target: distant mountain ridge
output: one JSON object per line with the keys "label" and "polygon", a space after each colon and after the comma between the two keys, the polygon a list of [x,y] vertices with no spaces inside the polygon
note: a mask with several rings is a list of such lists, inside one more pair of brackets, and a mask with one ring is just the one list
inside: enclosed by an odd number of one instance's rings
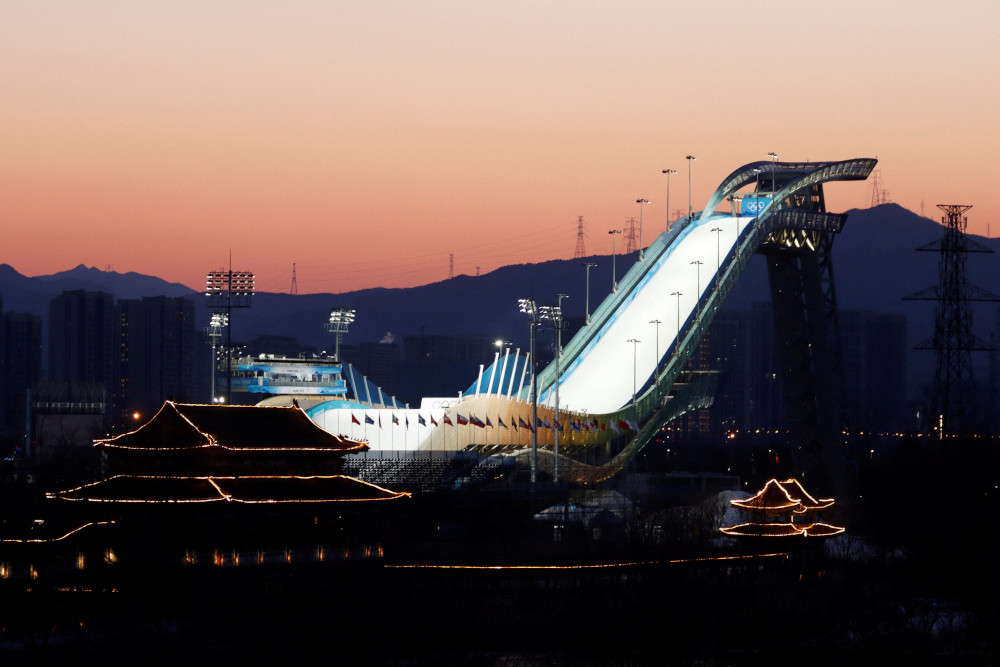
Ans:
{"label": "distant mountain ridge", "polygon": [[49,300],[67,290],[103,291],[112,294],[118,299],[132,299],[158,295],[195,297],[198,293],[181,284],[168,282],[156,277],[130,272],[124,274],[112,271],[105,271],[81,264],[72,269],[50,275],[27,277],[21,274],[8,264],[0,264],[0,290],[5,311],[29,312],[47,317]]}
{"label": "distant mountain ridge", "polygon": [[[332,345],[332,336],[323,330],[332,308],[347,307],[357,309],[357,319],[343,339],[345,344],[380,341],[390,331],[399,341],[403,336],[451,334],[505,339],[525,348],[528,335],[527,322],[517,308],[517,299],[529,295],[542,304],[553,302],[558,291],[571,296],[562,303],[568,317],[583,317],[585,304],[585,261],[598,264],[590,271],[590,312],[594,311],[611,289],[611,258],[607,255],[595,255],[585,258],[506,266],[480,276],[461,276],[431,284],[408,288],[374,288],[339,294],[256,294],[251,308],[233,313],[233,340],[246,341],[263,334],[288,336],[323,350]],[[941,237],[942,225],[891,203],[872,208],[849,211],[847,223],[834,242],[834,274],[839,308],[843,309],[901,313],[907,317],[909,338],[914,344],[933,335],[934,303],[925,301],[902,301],[903,297],[937,283],[938,253],[916,252],[916,248]],[[158,295],[191,297],[196,303],[200,327],[207,323],[208,309],[201,295],[186,286],[135,273],[120,274],[82,266],[49,276],[24,277],[8,265],[0,265],[0,291],[6,311],[28,311],[47,318],[49,300],[66,289],[104,290],[119,299]],[[742,311],[770,298],[763,256],[755,256],[723,308]],[[969,282],[991,292],[1000,294],[1000,256],[975,254],[968,259]],[[995,304],[977,304],[976,334],[985,339],[997,323]],[[619,280],[636,259],[636,253],[615,258]],[[1000,239],[976,237],[979,242],[995,251],[1000,250]]]}

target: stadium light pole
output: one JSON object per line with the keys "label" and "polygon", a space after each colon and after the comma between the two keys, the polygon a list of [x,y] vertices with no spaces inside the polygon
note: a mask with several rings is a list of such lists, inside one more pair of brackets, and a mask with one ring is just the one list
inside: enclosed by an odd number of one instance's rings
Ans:
{"label": "stadium light pole", "polygon": [[230,258],[230,266],[229,270],[212,271],[207,274],[206,283],[206,295],[208,299],[208,306],[218,312],[225,311],[227,325],[226,403],[231,405],[232,381],[232,308],[247,308],[251,306],[252,298],[255,288],[255,275],[249,271],[233,271]]}
{"label": "stadium light pole", "polygon": [[700,321],[700,298],[701,294],[700,285],[700,266],[704,263],[699,260],[694,260],[690,263],[696,266],[696,273],[697,277],[696,288],[696,319]]}
{"label": "stadium light pole", "polygon": [[675,291],[670,294],[677,297],[677,325],[675,341],[675,349],[679,350],[681,329],[680,324],[680,298],[683,293],[679,291]]}
{"label": "stadium light pole", "polygon": [[644,255],[642,239],[643,217],[643,207],[645,203],[650,203],[650,200],[644,198],[640,198],[635,201],[640,205],[639,228],[639,260],[643,262]]}
{"label": "stadium light pole", "polygon": [[692,155],[687,155],[686,160],[688,161],[689,183],[689,214],[688,216],[689,222],[693,212],[692,205],[691,185],[692,177],[692,162],[697,158]]}
{"label": "stadium light pole", "polygon": [[778,155],[772,151],[767,154],[768,157],[771,158],[772,164],[772,195],[776,192],[777,188],[776,177],[776,160],[778,159]]}
{"label": "stadium light pole", "polygon": [[667,219],[666,227],[666,231],[669,232],[671,227],[670,222],[670,176],[677,173],[677,171],[672,169],[663,169],[662,173],[667,175],[667,187],[666,196],[667,212],[666,221]]}
{"label": "stadium light pole", "polygon": [[655,324],[656,336],[656,344],[655,348],[656,354],[656,366],[654,380],[655,384],[658,386],[659,377],[658,379],[659,365],[660,356],[659,353],[659,326],[662,322],[658,319],[650,320],[650,324]]}
{"label": "stadium light pole", "polygon": [[539,318],[539,310],[534,298],[522,298],[518,301],[521,312],[527,314],[529,319],[530,345],[529,353],[531,366],[531,387],[530,391],[532,404],[532,450],[530,462],[530,480],[533,492],[537,474],[537,410],[538,406],[537,383],[536,341]]}
{"label": "stadium light pole", "polygon": [[211,316],[210,322],[206,331],[211,340],[212,345],[210,373],[211,401],[214,404],[218,403],[219,399],[217,395],[217,390],[215,376],[217,361],[217,349],[218,345],[217,341],[221,337],[223,329],[228,326],[228,316],[224,313],[218,312],[214,312]]}
{"label": "stadium light pole", "polygon": [[639,339],[631,338],[626,341],[633,344],[633,401],[632,405],[633,409],[633,418],[637,418],[636,411],[637,378],[637,344],[641,342]]}
{"label": "stadium light pole", "polygon": [[615,246],[616,236],[621,234],[622,230],[609,230],[608,234],[612,235],[613,242],[612,263],[612,292],[617,294],[616,266],[615,265],[616,253]]}
{"label": "stadium light pole", "polygon": [[715,226],[710,231],[717,233],[717,274],[721,267],[721,234],[723,230],[721,227]]}
{"label": "stadium light pole", "polygon": [[589,281],[590,269],[597,266],[597,263],[586,262],[582,264],[586,268],[585,291],[585,324],[590,325],[589,296]]}
{"label": "stadium light pole", "polygon": [[733,203],[733,210],[735,211],[737,204],[741,210],[734,216],[736,231],[735,243],[734,244],[736,257],[740,256],[739,238],[741,230],[740,227],[740,220],[742,216],[742,202],[743,196],[735,194],[730,196]]}
{"label": "stadium light pole", "polygon": [[334,333],[335,337],[335,353],[334,358],[339,364],[340,360],[339,351],[341,341],[343,334],[347,333],[350,324],[354,322],[356,315],[356,309],[338,308],[331,312],[328,322],[325,327],[327,332]]}

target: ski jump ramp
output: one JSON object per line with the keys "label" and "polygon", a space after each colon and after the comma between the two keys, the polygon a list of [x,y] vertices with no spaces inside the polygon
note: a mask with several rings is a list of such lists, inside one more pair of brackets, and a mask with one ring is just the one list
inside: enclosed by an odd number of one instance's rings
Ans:
{"label": "ski jump ramp", "polygon": [[[808,245],[811,232],[839,232],[847,216],[826,212],[821,184],[831,181],[866,180],[877,160],[860,158],[834,162],[789,163],[765,161],[746,164],[731,173],[717,188],[702,211],[677,221],[650,245],[591,316],[590,321],[564,346],[558,369],[554,362],[538,374],[538,415],[549,427],[535,424],[539,445],[552,445],[556,431],[566,449],[600,444],[620,435],[618,425],[624,423],[640,431],[637,441],[647,440],[664,422],[686,411],[682,406],[669,409],[685,364],[753,254],[767,239],[792,229]],[[374,449],[423,451],[467,449],[495,451],[526,445],[523,429],[509,428],[519,422],[532,425],[531,381],[521,380],[512,392],[513,381],[495,382],[493,378],[513,378],[504,357],[502,370],[490,369],[487,385],[447,404],[422,405],[420,410],[383,410],[377,429],[353,432],[348,427],[346,435],[368,439]],[[324,414],[320,405],[309,413],[323,427],[344,434],[345,418]],[[401,435],[390,432],[401,423],[422,423],[432,416],[437,425]],[[462,423],[471,415],[495,428]],[[555,421],[557,383],[560,418]],[[729,211],[716,211],[724,202]]]}

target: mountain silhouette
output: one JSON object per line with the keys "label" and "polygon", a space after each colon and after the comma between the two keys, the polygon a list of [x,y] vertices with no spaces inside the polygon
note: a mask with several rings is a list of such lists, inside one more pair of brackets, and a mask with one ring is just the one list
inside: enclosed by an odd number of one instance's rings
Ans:
{"label": "mountain silhouette", "polygon": [[[233,311],[233,340],[246,341],[260,335],[292,336],[302,344],[324,349],[332,347],[332,335],[323,330],[331,309],[342,307],[357,309],[357,319],[343,339],[345,344],[381,341],[389,331],[398,341],[407,335],[456,335],[506,339],[525,349],[528,341],[528,323],[518,309],[517,298],[531,296],[540,304],[555,303],[557,293],[569,294],[563,305],[565,316],[583,318],[585,307],[585,261],[597,264],[590,272],[590,312],[611,292],[611,256],[597,255],[584,258],[505,266],[479,276],[461,275],[435,283],[409,288],[376,288],[336,294],[305,294],[260,293],[254,296],[252,308]],[[928,338],[934,331],[934,301],[902,301],[904,297],[937,283],[938,252],[916,252],[916,248],[942,237],[942,225],[892,203],[851,212],[833,247],[834,280],[839,309],[905,314],[911,346]],[[202,294],[182,285],[131,272],[124,274],[82,266],[49,276],[25,277],[6,264],[0,266],[0,289],[5,310],[33,312],[47,319],[49,299],[67,289],[104,290],[119,299],[158,295],[190,297],[195,301],[199,326],[207,324],[209,312]],[[770,299],[764,259],[757,254],[723,306],[728,310],[746,310]],[[1000,257],[988,254],[971,254],[968,263],[969,282],[993,293],[1000,292],[998,264]],[[974,332],[985,340],[998,323],[996,303],[974,304]],[[616,257],[617,277],[621,278],[638,257],[636,253]],[[933,361],[932,352],[911,352],[910,356],[921,366]],[[1000,250],[1000,239],[974,237],[978,242],[995,251]]]}

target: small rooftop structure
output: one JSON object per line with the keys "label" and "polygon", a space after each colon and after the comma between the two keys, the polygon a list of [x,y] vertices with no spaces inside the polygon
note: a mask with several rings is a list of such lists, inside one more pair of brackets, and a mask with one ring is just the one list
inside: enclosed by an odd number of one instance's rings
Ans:
{"label": "small rooftop structure", "polygon": [[772,479],[755,495],[745,499],[734,499],[730,501],[732,505],[751,512],[752,521],[719,529],[726,535],[744,537],[789,537],[793,536],[814,537],[827,537],[845,532],[845,528],[819,522],[805,523],[797,523],[795,519],[829,507],[834,504],[834,499],[816,499],[808,493],[796,479],[792,478],[783,481]]}

